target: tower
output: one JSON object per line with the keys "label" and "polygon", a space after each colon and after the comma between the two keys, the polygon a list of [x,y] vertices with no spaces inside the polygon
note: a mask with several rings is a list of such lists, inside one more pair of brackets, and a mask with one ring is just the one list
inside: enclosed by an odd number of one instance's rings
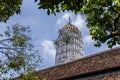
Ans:
{"label": "tower", "polygon": [[84,51],[83,47],[83,43],[81,33],[79,29],[75,26],[71,24],[70,19],[69,20],[68,24],[63,27],[63,28],[59,30],[59,35],[56,41],[55,40],[56,47],[56,51],[55,64],[57,65],[62,64],[73,61],[82,57],[83,57]]}

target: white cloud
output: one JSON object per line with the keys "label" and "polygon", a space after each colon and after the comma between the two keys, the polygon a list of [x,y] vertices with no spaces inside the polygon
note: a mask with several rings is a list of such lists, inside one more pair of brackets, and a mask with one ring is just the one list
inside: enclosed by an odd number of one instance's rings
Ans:
{"label": "white cloud", "polygon": [[83,40],[85,42],[83,43],[89,44],[95,42],[91,39],[93,38],[89,35],[87,36],[85,36]]}
{"label": "white cloud", "polygon": [[58,19],[56,23],[56,24],[60,24],[62,20],[60,19]]}
{"label": "white cloud", "polygon": [[86,23],[84,17],[81,15],[77,15],[77,19],[76,17],[75,21],[73,21],[73,23],[71,24],[73,24],[79,28],[80,29],[81,29],[86,26]]}
{"label": "white cloud", "polygon": [[66,12],[62,17],[57,20],[56,24],[61,24],[65,22],[66,21],[68,21],[69,17],[72,17],[74,15],[72,13]]}
{"label": "white cloud", "polygon": [[66,20],[70,19],[68,18],[72,16],[72,14],[67,12],[68,13],[65,13],[62,17],[62,19]]}
{"label": "white cloud", "polygon": [[45,40],[41,42],[41,43],[42,46],[43,50],[44,55],[43,53],[44,57],[48,57],[47,56],[55,58],[55,54],[56,52],[53,41],[47,40]]}
{"label": "white cloud", "polygon": [[80,14],[76,15],[72,13],[68,12],[67,12],[64,14],[59,18],[58,19],[56,23],[58,25],[64,25],[68,22],[69,18],[70,17],[71,17],[72,23],[72,24],[76,26],[80,29],[87,29],[85,28],[86,26],[85,17],[84,17],[81,15]]}
{"label": "white cloud", "polygon": [[41,46],[42,54],[41,54],[43,59],[42,64],[43,65],[42,68],[46,68],[50,66],[53,66],[55,62],[55,57],[56,49],[55,49],[53,41],[49,40],[44,40],[41,42]]}

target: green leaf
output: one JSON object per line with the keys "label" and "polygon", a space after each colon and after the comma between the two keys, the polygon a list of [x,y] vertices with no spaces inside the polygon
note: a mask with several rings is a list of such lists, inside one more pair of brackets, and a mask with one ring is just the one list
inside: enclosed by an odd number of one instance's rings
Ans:
{"label": "green leaf", "polygon": [[48,8],[47,13],[49,16],[50,14],[50,10]]}
{"label": "green leaf", "polygon": [[0,33],[0,37],[3,37],[2,33],[1,35]]}
{"label": "green leaf", "polygon": [[39,0],[34,0],[36,2]]}

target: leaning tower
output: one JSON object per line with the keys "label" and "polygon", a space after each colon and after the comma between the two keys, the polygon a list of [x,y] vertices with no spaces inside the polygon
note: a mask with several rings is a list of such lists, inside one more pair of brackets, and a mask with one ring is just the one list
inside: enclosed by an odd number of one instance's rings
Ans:
{"label": "leaning tower", "polygon": [[68,24],[61,29],[59,31],[59,35],[56,41],[55,40],[56,47],[56,51],[55,64],[57,65],[62,64],[73,61],[82,57],[83,57],[84,53],[83,44],[81,33],[79,29],[75,26],[73,25],[69,22]]}

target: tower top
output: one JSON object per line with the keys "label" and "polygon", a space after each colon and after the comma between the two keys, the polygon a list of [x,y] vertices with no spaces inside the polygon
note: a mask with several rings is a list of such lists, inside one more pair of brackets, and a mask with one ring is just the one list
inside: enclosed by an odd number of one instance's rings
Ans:
{"label": "tower top", "polygon": [[67,22],[69,26],[70,24],[71,26],[71,21],[72,23],[70,16],[69,17],[69,22]]}
{"label": "tower top", "polygon": [[64,26],[63,29],[65,28],[69,28],[79,30],[78,27],[77,27],[70,22],[72,22],[70,16],[69,16],[68,20],[67,25]]}

